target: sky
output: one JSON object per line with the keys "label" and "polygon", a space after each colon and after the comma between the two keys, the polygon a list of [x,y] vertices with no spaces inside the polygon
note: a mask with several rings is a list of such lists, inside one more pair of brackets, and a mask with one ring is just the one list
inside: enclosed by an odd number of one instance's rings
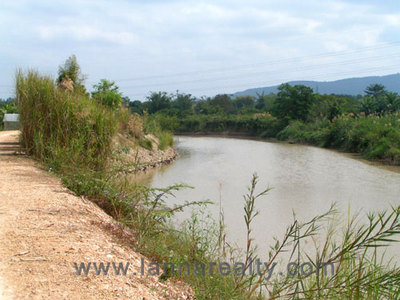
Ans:
{"label": "sky", "polygon": [[345,78],[391,74],[400,72],[400,4],[398,0],[364,1],[305,0],[301,1],[285,0],[274,1],[264,0],[197,1],[187,0],[162,1],[158,0],[137,1],[121,0],[53,1],[0,0],[0,98],[6,98],[14,95],[14,77],[17,69],[34,69],[55,78],[59,67],[70,55],[75,54],[83,72],[87,76],[86,86],[89,91],[102,78],[115,81],[123,94],[133,100],[143,100],[152,91],[160,91],[189,93],[197,97],[208,96],[223,93],[232,93],[250,88],[274,85],[293,80],[312,80],[327,81]]}

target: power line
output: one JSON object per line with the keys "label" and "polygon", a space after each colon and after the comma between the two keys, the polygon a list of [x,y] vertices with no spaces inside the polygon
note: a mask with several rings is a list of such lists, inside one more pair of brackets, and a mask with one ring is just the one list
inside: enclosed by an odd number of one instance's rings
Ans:
{"label": "power line", "polygon": [[[189,80],[168,82],[161,82],[145,84],[133,85],[126,85],[128,86],[121,85],[121,88],[142,88],[151,87],[157,85],[157,86],[178,85],[192,83],[198,83],[203,82],[227,80],[232,79],[241,79],[247,76],[262,75],[270,75],[271,70],[255,72],[245,74],[241,74],[230,76],[211,78],[206,78]],[[376,61],[379,61],[383,58],[387,58],[387,56],[378,55],[380,56],[376,56],[363,58],[352,59],[338,62],[334,62],[322,64],[318,64],[310,66],[306,66],[293,68],[289,71],[286,70],[282,71],[274,71],[273,75],[290,73],[302,71],[308,71],[325,67],[333,66],[348,65],[353,64],[359,62],[364,62],[367,58],[368,62]],[[400,54],[396,53],[395,55],[391,56],[391,59],[396,58],[400,58]]]}
{"label": "power line", "polygon": [[288,63],[306,59],[312,59],[326,57],[333,57],[346,55],[351,54],[356,54],[364,51],[377,50],[388,48],[397,47],[400,45],[400,41],[396,41],[387,43],[379,44],[372,46],[363,47],[351,50],[347,50],[321,53],[313,55],[302,56],[269,61],[228,67],[222,68],[215,68],[203,70],[176,73],[172,73],[160,75],[145,76],[141,76],[129,78],[125,78],[115,79],[114,80],[119,82],[126,81],[144,80],[148,79],[165,78],[205,73],[206,74],[210,73],[228,71],[235,70],[239,70],[245,68],[264,66],[273,65],[281,63]]}
{"label": "power line", "polygon": [[[203,92],[218,91],[224,94],[223,90],[236,88],[235,92],[240,89],[250,89],[254,88],[264,87],[274,85],[278,85],[282,83],[296,80],[288,80],[286,76],[272,80],[266,81],[265,80],[257,82],[243,84],[241,88],[238,84],[232,85],[233,84],[225,85],[221,85],[204,88],[189,88],[187,92]],[[354,70],[349,71],[345,72],[341,71],[340,72],[324,73],[315,74],[305,79],[299,79],[302,81],[306,81],[317,80],[322,77],[333,76],[343,77],[344,76],[350,76],[356,72],[363,72],[382,71],[383,68],[387,72],[394,72],[400,70],[400,63],[399,65],[393,66],[394,65],[383,67],[382,66],[376,67],[372,67]],[[129,95],[132,97],[142,97],[145,93],[137,93]],[[172,89],[176,91],[176,88]]]}
{"label": "power line", "polygon": [[[120,79],[114,80],[119,82],[151,79],[160,78],[168,78],[194,74],[199,75],[203,74],[208,75],[211,73],[219,73],[230,70],[238,71],[248,69],[250,70],[258,68],[262,66],[271,66],[276,65],[281,68],[280,64],[285,64],[302,60],[322,58],[330,58],[344,56],[346,55],[367,52],[372,50],[391,49],[397,49],[400,44],[400,40],[394,42],[379,44],[372,46],[357,48],[357,49],[323,53],[312,55],[295,57],[283,59],[273,60],[266,62],[243,65],[233,66],[222,68],[216,68],[199,71],[192,71],[188,72],[141,77],[126,79]],[[172,82],[165,82],[137,85],[121,86],[126,89],[152,87],[154,86],[179,85],[191,83],[212,82],[225,80],[240,79],[247,76],[251,76],[264,75],[270,77],[278,75],[291,74],[295,72],[306,71],[322,68],[322,67],[335,66],[350,64],[354,64],[358,62],[371,61],[379,61],[384,58],[388,58],[388,54],[383,55],[370,56],[345,60],[337,62],[320,63],[313,65],[308,65],[290,69],[292,70],[276,71],[272,74],[269,73],[272,71],[260,71],[228,76],[220,76],[212,78],[201,78],[182,81],[176,80]],[[391,59],[400,57],[397,51],[396,53],[389,53]],[[0,85],[3,88],[12,88],[14,85]],[[351,74],[357,71],[353,70],[342,74]],[[215,88],[202,88],[199,90],[212,90]],[[385,67],[380,66],[372,69],[376,70],[376,68],[380,69]],[[274,79],[274,83],[278,81],[278,79]],[[196,91],[196,88],[190,90]],[[236,85],[231,87],[237,87],[237,83]],[[288,76],[282,76],[286,78]],[[321,74],[326,76],[326,74]]]}

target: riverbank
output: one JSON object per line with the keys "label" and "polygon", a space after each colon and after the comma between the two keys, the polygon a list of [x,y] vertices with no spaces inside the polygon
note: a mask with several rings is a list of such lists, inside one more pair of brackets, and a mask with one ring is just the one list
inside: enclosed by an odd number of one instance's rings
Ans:
{"label": "riverbank", "polygon": [[265,138],[257,136],[251,134],[237,133],[228,131],[226,132],[182,132],[174,133],[175,136],[200,137],[219,137],[237,139],[251,140],[267,142],[273,143],[292,144],[303,145],[311,147],[322,148],[327,150],[334,151],[355,159],[360,160],[368,164],[383,168],[400,174],[400,164],[394,164],[390,161],[382,159],[369,159],[362,154],[363,153],[350,152],[337,148],[322,147],[314,144],[302,142],[283,140],[276,138]]}
{"label": "riverbank", "polygon": [[367,159],[380,161],[390,165],[400,165],[400,116],[398,111],[389,111],[374,114],[358,113],[343,113],[332,118],[323,117],[319,115],[308,119],[284,119],[275,117],[267,113],[210,114],[192,113],[180,118],[169,116],[161,112],[153,115],[154,120],[159,122],[174,133],[207,134],[205,133],[240,136],[255,136],[268,139],[273,138],[294,143],[311,145],[353,153],[360,153]]}
{"label": "riverbank", "polygon": [[124,226],[113,219],[95,204],[73,194],[62,185],[60,180],[44,170],[32,159],[24,155],[19,155],[18,132],[13,132],[0,132],[0,203],[0,281],[4,289],[0,293],[1,298],[42,299],[112,299],[120,298],[139,299],[191,299],[193,294],[188,286],[174,279],[161,281],[157,276],[97,276],[91,273],[87,276],[77,276],[73,263],[106,262],[131,262],[129,270],[131,274],[139,269],[141,258],[148,262],[147,258],[132,250],[137,240]]}
{"label": "riverbank", "polygon": [[[134,139],[118,134],[113,140],[114,151],[118,151],[118,162],[126,166],[132,166],[126,171],[129,173],[134,173],[158,167],[172,163],[179,155],[173,146],[169,146],[164,149],[160,149],[160,139],[152,134],[145,135],[144,138],[149,141],[151,146],[147,149],[139,145]],[[112,164],[118,163],[115,159]]]}

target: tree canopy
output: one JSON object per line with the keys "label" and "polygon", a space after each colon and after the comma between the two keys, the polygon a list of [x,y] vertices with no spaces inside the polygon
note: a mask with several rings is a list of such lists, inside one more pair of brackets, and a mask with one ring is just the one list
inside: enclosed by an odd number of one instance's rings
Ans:
{"label": "tree canopy", "polygon": [[312,89],[303,85],[298,85],[292,86],[288,84],[283,84],[278,87],[279,93],[277,94],[277,98],[273,105],[272,110],[273,115],[285,121],[296,120],[306,121],[308,119],[310,112],[315,100],[315,96]]}
{"label": "tree canopy", "polygon": [[101,79],[99,83],[93,86],[94,90],[92,93],[92,98],[98,101],[102,104],[110,107],[114,109],[120,106],[120,105],[122,101],[122,94],[123,93],[119,92],[119,87],[115,85],[115,81],[110,81],[106,79]]}
{"label": "tree canopy", "polygon": [[372,97],[377,98],[386,94],[386,89],[384,85],[380,84],[370,84],[364,91],[367,96],[371,96]]}
{"label": "tree canopy", "polygon": [[148,96],[147,97],[147,107],[148,111],[150,114],[165,109],[169,109],[171,106],[171,96],[165,92],[153,92]]}

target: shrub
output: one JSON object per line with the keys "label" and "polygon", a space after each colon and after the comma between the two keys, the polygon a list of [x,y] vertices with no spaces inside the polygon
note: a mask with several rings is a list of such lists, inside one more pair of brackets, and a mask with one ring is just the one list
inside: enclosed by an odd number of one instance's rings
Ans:
{"label": "shrub", "polygon": [[150,151],[152,151],[153,147],[152,145],[152,141],[144,137],[140,138],[142,139],[139,139],[139,145],[144,148]]}
{"label": "shrub", "polygon": [[159,140],[159,144],[158,147],[160,150],[164,150],[169,147],[174,145],[174,140],[173,135],[169,132],[165,132],[167,131],[163,132],[158,136]]}
{"label": "shrub", "polygon": [[300,143],[307,143],[320,146],[336,148],[347,151],[359,153],[363,154],[367,159],[380,159],[395,164],[399,163],[398,153],[400,152],[400,119],[397,113],[383,115],[382,116],[372,115],[367,116],[343,115],[331,122],[327,120],[318,120],[311,123],[305,123],[298,121],[293,121],[276,136],[280,139]]}
{"label": "shrub", "polygon": [[119,87],[115,85],[115,81],[110,81],[106,79],[101,79],[99,83],[93,86],[95,89],[92,93],[92,97],[100,103],[113,109],[117,109],[120,105],[122,102],[122,93],[119,92]]}
{"label": "shrub", "polygon": [[278,139],[287,140],[291,142],[311,144],[320,146],[324,146],[328,133],[329,121],[325,120],[321,120],[313,123],[305,123],[301,121],[292,121],[290,124],[277,134]]}
{"label": "shrub", "polygon": [[275,136],[279,129],[279,123],[276,118],[268,114],[262,114],[228,115],[221,114],[205,115],[192,115],[180,120],[179,121],[179,125],[176,129],[177,132],[190,132],[213,133],[239,133],[247,135],[270,137]]}

